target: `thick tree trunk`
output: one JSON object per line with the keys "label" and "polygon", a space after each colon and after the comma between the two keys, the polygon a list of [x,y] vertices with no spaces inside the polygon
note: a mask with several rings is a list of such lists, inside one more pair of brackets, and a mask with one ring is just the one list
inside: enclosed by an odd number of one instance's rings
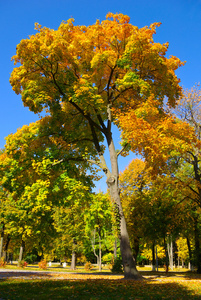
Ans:
{"label": "thick tree trunk", "polygon": [[120,247],[124,271],[124,275],[125,279],[142,279],[142,278],[141,274],[137,271],[136,267],[136,263],[132,253],[129,237],[127,229],[126,222],[122,207],[119,193],[119,189],[117,184],[117,180],[112,177],[107,180],[107,181],[107,183],[110,191],[111,197],[114,201],[118,212],[118,216],[117,216],[119,223],[119,231]]}
{"label": "thick tree trunk", "polygon": [[117,156],[114,145],[111,132],[106,135],[110,156],[111,168],[111,173],[108,168],[105,172],[107,177],[107,183],[110,193],[112,200],[115,204],[117,212],[117,216],[119,223],[119,231],[120,247],[123,265],[124,271],[124,279],[142,279],[141,274],[137,271],[136,267],[136,263],[131,249],[130,243],[125,217],[123,211],[120,197],[119,184],[119,174]]}

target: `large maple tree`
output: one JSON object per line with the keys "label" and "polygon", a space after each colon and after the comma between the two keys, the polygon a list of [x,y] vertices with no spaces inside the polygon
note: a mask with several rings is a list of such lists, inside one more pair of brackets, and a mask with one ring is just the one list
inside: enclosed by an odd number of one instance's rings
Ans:
{"label": "large maple tree", "polygon": [[[76,151],[82,152],[82,159],[99,166],[104,172],[107,178],[107,183],[112,199],[118,207],[121,222],[119,233],[121,249],[125,278],[140,278],[133,258],[124,216],[120,199],[118,162],[117,157],[124,152],[115,150],[112,123],[117,120],[120,113],[133,112],[147,106],[159,112],[159,115],[155,115],[157,121],[163,106],[165,95],[167,100],[167,105],[173,106],[181,91],[178,79],[174,71],[183,64],[176,56],[166,57],[168,44],[155,43],[153,38],[159,23],[152,24],[148,27],[140,28],[129,23],[130,19],[126,15],[109,13],[104,21],[97,20],[95,24],[90,26],[75,26],[73,18],[61,24],[57,30],[50,29],[36,24],[37,33],[21,41],[17,48],[17,52],[13,59],[16,65],[10,77],[10,82],[15,92],[21,95],[24,106],[28,106],[31,111],[38,113],[45,111],[51,118],[49,125],[49,135],[58,137],[74,147],[69,149],[68,158],[71,154],[76,161]],[[111,168],[105,159],[103,141],[105,140],[109,151]],[[60,140],[57,149],[62,149],[63,144]],[[65,156],[57,162],[65,163]],[[125,139],[122,150],[128,145]],[[81,161],[80,155],[76,163]],[[146,111],[142,112],[146,118]]]}

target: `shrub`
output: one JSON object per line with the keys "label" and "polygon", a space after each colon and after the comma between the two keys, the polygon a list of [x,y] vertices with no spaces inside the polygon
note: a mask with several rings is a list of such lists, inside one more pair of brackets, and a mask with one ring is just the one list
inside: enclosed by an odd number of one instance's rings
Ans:
{"label": "shrub", "polygon": [[47,269],[47,261],[45,260],[41,260],[38,264],[38,265],[40,269],[45,269],[43,270]]}
{"label": "shrub", "polygon": [[113,260],[114,255],[112,253],[109,253],[105,254],[102,258],[102,263],[111,264]]}
{"label": "shrub", "polygon": [[123,272],[122,260],[121,257],[116,257],[112,263],[111,270],[114,274],[115,273],[122,274]]}
{"label": "shrub", "polygon": [[23,268],[27,267],[28,263],[24,260],[22,260],[18,262],[18,266],[22,268]]}
{"label": "shrub", "polygon": [[93,264],[92,266],[91,262],[86,262],[84,267],[85,271],[89,271],[93,269]]}
{"label": "shrub", "polygon": [[6,262],[5,258],[3,257],[1,257],[0,260],[0,267],[4,267],[5,268],[7,263]]}
{"label": "shrub", "polygon": [[30,264],[34,263],[37,259],[37,255],[35,254],[27,254],[25,258],[25,261],[29,264]]}

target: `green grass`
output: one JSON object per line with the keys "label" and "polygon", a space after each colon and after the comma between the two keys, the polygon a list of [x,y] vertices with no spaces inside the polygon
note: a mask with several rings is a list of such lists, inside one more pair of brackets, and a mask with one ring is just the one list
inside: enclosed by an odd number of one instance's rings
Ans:
{"label": "green grass", "polygon": [[[65,267],[65,268],[58,264],[51,267],[47,266],[47,267],[46,271],[61,272],[84,272],[82,271],[86,272],[86,270],[84,268],[84,266],[76,266],[76,270],[72,270],[71,271],[70,266]],[[30,264],[25,268],[21,268],[16,264],[7,264],[5,268],[7,270],[18,270],[37,271],[42,269],[39,269],[38,264]],[[107,266],[103,266],[105,267],[102,267],[102,271],[105,272],[111,273],[111,272]],[[99,271],[98,267],[93,267],[92,272],[99,272]],[[90,270],[89,273],[91,272]]]}
{"label": "green grass", "polygon": [[145,281],[141,282],[137,282],[121,280],[84,280],[86,281],[78,280],[74,281],[62,280],[28,280],[6,280],[0,282],[0,297],[4,299],[16,300],[19,299],[28,299],[32,300],[37,299],[45,300],[52,299],[123,299],[155,299],[153,300],[162,299],[180,300],[185,299],[201,299],[201,287],[196,283],[186,284],[182,284],[175,282],[162,282],[156,283]]}
{"label": "green grass", "polygon": [[[19,300],[17,299],[36,300],[74,299],[92,300],[99,299],[111,299],[115,299],[156,300],[162,299],[177,300],[201,299],[201,276],[195,274],[189,273],[170,273],[167,277],[164,273],[160,273],[160,277],[156,278],[150,277],[148,280],[138,281],[114,279],[109,279],[65,280],[61,279],[57,280],[37,279],[0,279],[0,299]],[[144,276],[154,275],[156,273],[148,272],[143,272]]]}

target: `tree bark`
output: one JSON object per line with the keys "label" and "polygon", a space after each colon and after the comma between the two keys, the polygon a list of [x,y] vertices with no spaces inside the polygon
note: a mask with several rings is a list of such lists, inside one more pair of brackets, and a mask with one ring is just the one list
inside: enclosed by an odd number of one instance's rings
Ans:
{"label": "tree bark", "polygon": [[165,270],[167,274],[169,266],[168,257],[168,253],[166,240],[164,235],[164,248],[165,250],[166,264],[165,263],[166,270]]}
{"label": "tree bark", "polygon": [[168,239],[168,243],[167,246],[168,250],[169,264],[171,270],[173,270],[173,246],[172,239],[171,235]]}
{"label": "tree bark", "polygon": [[100,231],[99,234],[99,269],[100,273],[102,269],[102,249],[101,240]]}
{"label": "tree bark", "polygon": [[192,252],[189,238],[187,236],[187,243],[189,255],[190,265],[191,272],[193,270],[192,257]]}
{"label": "tree bark", "polygon": [[10,235],[7,235],[6,241],[3,249],[3,255],[6,261],[8,262],[8,247],[11,239]]}
{"label": "tree bark", "polygon": [[108,168],[106,171],[107,183],[110,193],[112,201],[114,202],[117,210],[117,216],[119,223],[119,231],[120,247],[121,253],[124,272],[124,279],[142,279],[141,274],[137,271],[136,267],[136,263],[131,249],[130,243],[125,217],[123,211],[120,197],[119,182],[118,158],[115,150],[114,143],[112,137],[112,133],[109,131],[106,136],[110,156],[111,168],[111,173]]}
{"label": "tree bark", "polygon": [[76,246],[77,244],[75,239],[73,239],[73,248],[72,252],[71,265],[71,270],[75,270],[76,268]]}
{"label": "tree bark", "polygon": [[156,271],[156,266],[155,251],[155,240],[152,245],[152,271]]}
{"label": "tree bark", "polygon": [[22,239],[20,250],[19,257],[19,261],[22,261],[24,249],[25,249],[25,243]]}
{"label": "tree bark", "polygon": [[124,272],[124,278],[127,279],[142,279],[142,278],[141,274],[137,271],[136,267],[136,263],[132,253],[129,237],[127,229],[126,222],[122,207],[119,193],[119,189],[117,183],[117,178],[111,177],[107,182],[110,192],[111,197],[115,203],[117,207],[118,211],[119,227],[119,231],[120,247]]}
{"label": "tree bark", "polygon": [[201,252],[199,231],[197,218],[198,217],[194,218],[194,230],[195,246],[195,255],[197,271],[198,274],[201,274]]}
{"label": "tree bark", "polygon": [[1,224],[1,233],[0,248],[0,257],[4,256],[3,255],[3,246],[4,236],[4,232],[5,226],[3,222]]}

